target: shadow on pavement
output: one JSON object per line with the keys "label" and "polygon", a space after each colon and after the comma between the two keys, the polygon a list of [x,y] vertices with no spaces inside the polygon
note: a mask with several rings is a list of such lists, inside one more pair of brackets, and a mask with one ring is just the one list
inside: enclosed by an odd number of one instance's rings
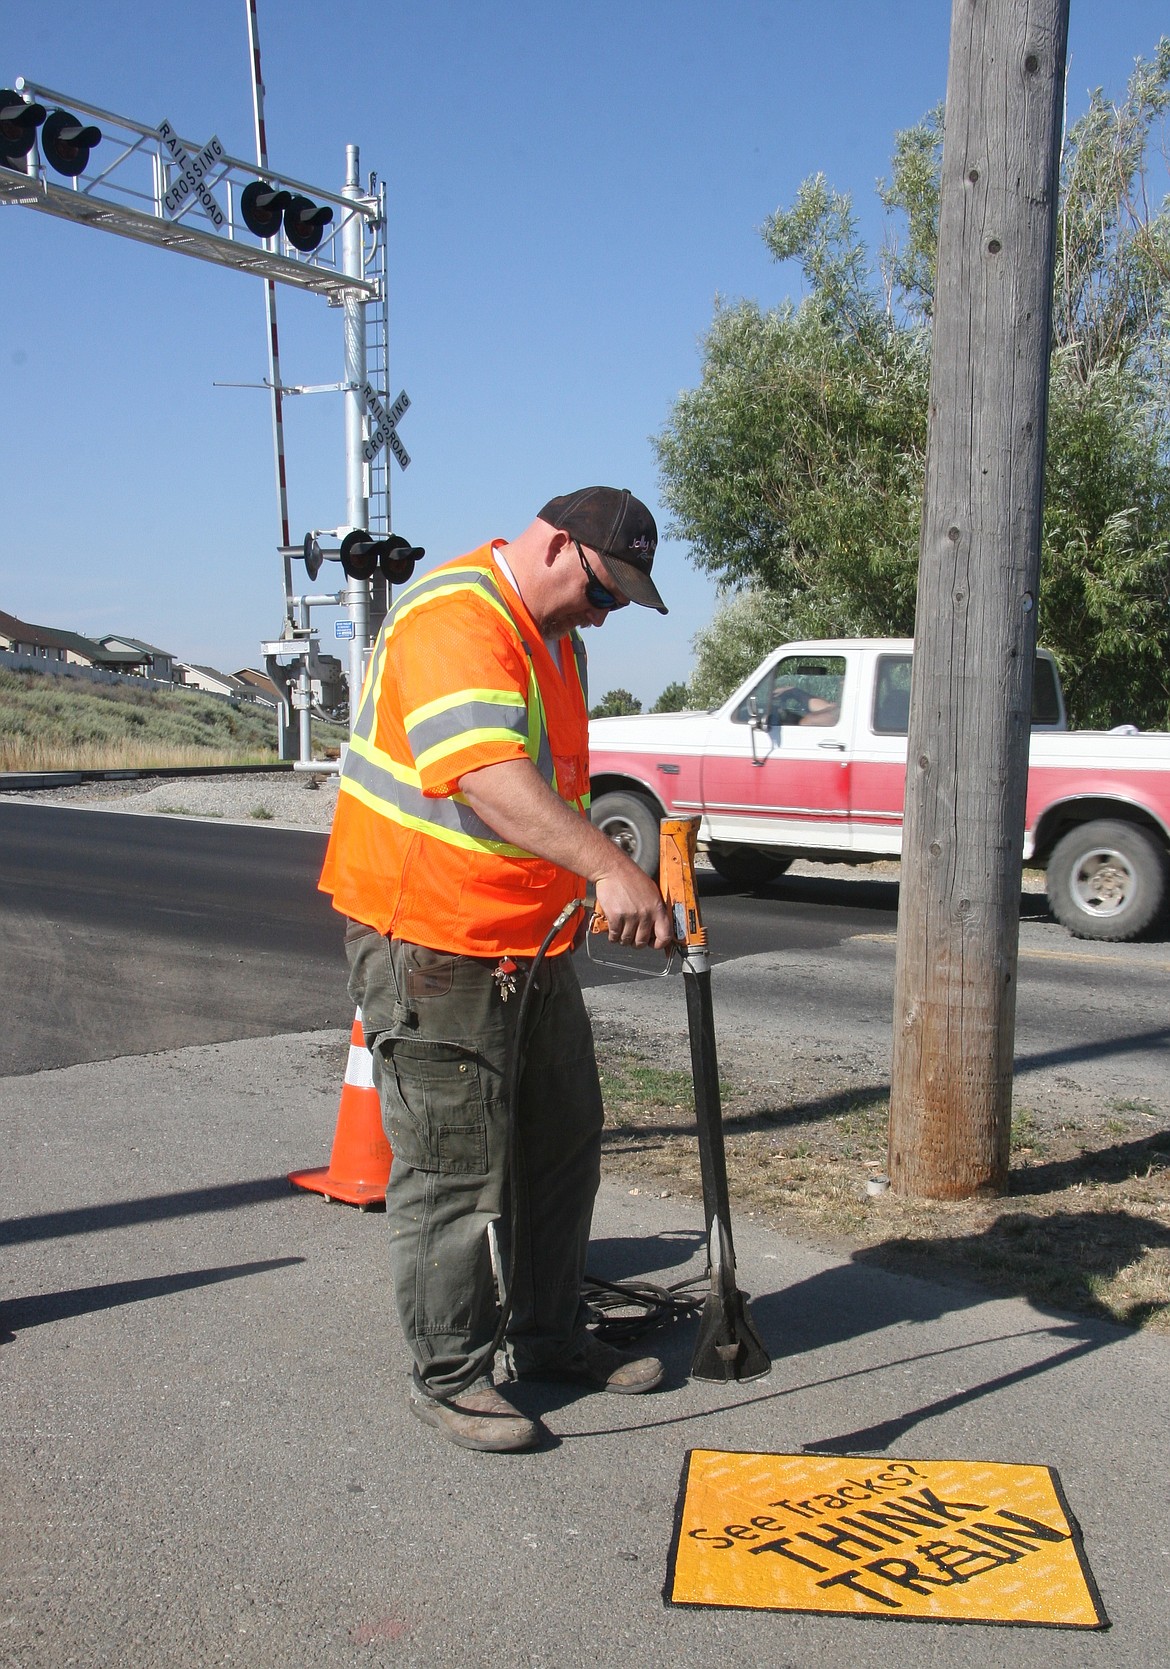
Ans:
{"label": "shadow on pavement", "polygon": [[[962,1408],[1068,1364],[1119,1341],[1127,1334],[1111,1319],[1037,1314],[1036,1325],[1003,1334],[982,1334],[959,1343],[903,1355],[867,1353],[870,1359],[823,1377],[800,1377],[802,1358],[831,1347],[851,1344],[898,1326],[936,1322],[954,1312],[977,1307],[994,1295],[973,1285],[970,1267],[950,1270],[956,1282],[950,1286],[917,1271],[914,1279],[879,1266],[892,1248],[879,1246],[856,1252],[853,1259],[774,1292],[750,1297],[751,1316],[774,1362],[770,1379],[713,1388],[701,1410],[667,1414],[656,1412],[654,1398],[639,1408],[638,1430],[703,1421],[720,1407],[756,1405],[896,1372],[909,1393],[904,1411],[859,1430],[811,1439],[802,1445],[811,1452],[883,1451],[925,1421]],[[1035,1341],[1039,1357],[986,1378],[972,1373],[967,1383],[941,1397],[914,1403],[914,1365],[933,1376],[930,1364],[949,1357],[951,1384],[962,1374],[958,1362],[989,1350],[1002,1362],[1002,1345]],[[615,1280],[634,1265],[658,1271],[658,1280],[669,1283],[663,1264],[701,1246],[702,1236],[660,1235],[637,1240],[601,1242]],[[638,1348],[659,1355],[667,1365],[667,1388],[686,1382],[696,1337],[694,1321],[644,1335]],[[1131,1259],[1129,1232],[1170,1245],[1170,1231],[1147,1221],[1134,1218],[1124,1225],[1111,1220],[1107,1257],[1114,1272]],[[956,1237],[955,1249],[972,1256],[985,1236]],[[922,1249],[938,1272],[937,1242],[923,1242]],[[562,1435],[573,1438],[603,1434],[585,1431]],[[1053,1219],[1035,1219],[1039,1233]],[[1024,1282],[1007,1288],[1024,1294]],[[1099,1214],[1114,1219],[1126,1214]]]}
{"label": "shadow on pavement", "polygon": [[805,1452],[851,1454],[860,1451],[887,1450],[922,1422],[963,1408],[984,1397],[1028,1381],[1059,1366],[1063,1366],[1098,1349],[1102,1341],[1082,1340],[1063,1350],[1022,1367],[969,1386],[903,1414],[851,1432],[805,1442],[802,1447]]}
{"label": "shadow on pavement", "polygon": [[1170,1043],[1170,1027],[1160,1027],[1141,1032],[1093,1042],[1059,1048],[1016,1057],[1014,1067],[1017,1075],[1076,1062],[1095,1061],[1139,1052]]}
{"label": "shadow on pavement", "polygon": [[[919,1406],[870,1428],[832,1438],[820,1438],[801,1445],[810,1452],[841,1452],[844,1446],[878,1448],[912,1430],[920,1422],[1046,1372],[1099,1349],[1113,1339],[1087,1335],[1092,1323],[1084,1328],[1041,1326],[1003,1334],[987,1334],[936,1349],[889,1356],[822,1376],[779,1383],[781,1358],[776,1359],[771,1377],[743,1384],[712,1385],[701,1407],[667,1414],[655,1395],[640,1400],[636,1411],[644,1417],[603,1428],[561,1432],[562,1440],[600,1437],[631,1430],[650,1430],[701,1424],[728,1407],[750,1408],[857,1382],[858,1399],[867,1397],[866,1383],[888,1373],[904,1373],[950,1358],[949,1377],[961,1371],[955,1360],[974,1352],[994,1351],[1015,1343],[1073,1340],[1068,1347],[989,1380],[976,1380],[945,1398]],[[662,1391],[679,1388],[688,1378],[693,1347],[692,1329],[673,1331],[663,1345],[649,1336],[644,1347],[660,1357],[668,1368]],[[574,1400],[579,1393],[568,1391],[551,1399],[547,1394],[553,1387],[539,1387],[545,1395],[533,1397],[536,1385],[514,1388],[526,1392],[533,1411],[546,1412]],[[753,1317],[758,1320],[758,1305],[752,1304]]]}
{"label": "shadow on pavement", "polygon": [[589,1271],[609,1281],[620,1281],[656,1273],[662,1285],[670,1278],[661,1273],[687,1265],[694,1255],[704,1247],[706,1238],[701,1229],[687,1230],[679,1229],[640,1237],[595,1239],[590,1242],[588,1260]]}
{"label": "shadow on pavement", "polygon": [[0,1344],[13,1342],[17,1332],[69,1318],[258,1274],[304,1262],[304,1258],[294,1256],[237,1265],[122,1281],[0,1302]]}
{"label": "shadow on pavement", "polygon": [[199,1213],[231,1210],[289,1196],[290,1186],[286,1174],[278,1177],[261,1178],[160,1195],[0,1220],[0,1246],[21,1244],[76,1235],[89,1234],[141,1223],[160,1221]]}

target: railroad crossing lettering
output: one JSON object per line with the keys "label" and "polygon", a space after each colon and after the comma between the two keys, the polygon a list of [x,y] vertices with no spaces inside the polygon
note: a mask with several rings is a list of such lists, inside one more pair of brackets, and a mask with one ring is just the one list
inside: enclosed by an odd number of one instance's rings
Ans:
{"label": "railroad crossing lettering", "polygon": [[190,204],[193,197],[199,201],[217,230],[222,230],[226,223],[226,217],[206,183],[207,177],[226,155],[218,136],[213,136],[195,157],[191,156],[169,122],[165,121],[157,129],[158,135],[171,157],[181,170],[180,176],[165,194],[163,200],[167,213],[174,217]]}
{"label": "railroad crossing lettering", "polygon": [[972,1621],[1100,1629],[1109,1626],[1056,1473],[1046,1466],[988,1462],[849,1459],[837,1456],[779,1455],[692,1450],[684,1467],[665,1597],[673,1604],[864,1615],[951,1622]]}
{"label": "railroad crossing lettering", "polygon": [[409,466],[411,460],[396,432],[396,426],[411,404],[406,392],[402,390],[388,410],[385,406],[371,383],[367,381],[362,390],[363,398],[374,424],[362,449],[363,460],[371,464],[383,445],[387,446],[403,470]]}

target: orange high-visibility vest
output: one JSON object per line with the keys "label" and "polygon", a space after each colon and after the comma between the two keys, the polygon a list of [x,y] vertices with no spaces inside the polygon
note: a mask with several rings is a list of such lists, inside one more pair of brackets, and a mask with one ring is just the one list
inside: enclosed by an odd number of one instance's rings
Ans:
{"label": "orange high-visibility vest", "polygon": [[[558,667],[529,612],[485,547],[426,574],[399,594],[383,624],[370,659],[342,773],[333,827],[319,884],[339,911],[393,937],[471,956],[533,955],[562,907],[584,893],[584,878],[503,840],[473,812],[457,785],[465,773],[500,761],[528,757],[555,793],[586,816],[589,812],[588,727],[584,647],[576,631],[561,639]],[[555,953],[568,947],[576,924],[571,918],[550,949]]]}

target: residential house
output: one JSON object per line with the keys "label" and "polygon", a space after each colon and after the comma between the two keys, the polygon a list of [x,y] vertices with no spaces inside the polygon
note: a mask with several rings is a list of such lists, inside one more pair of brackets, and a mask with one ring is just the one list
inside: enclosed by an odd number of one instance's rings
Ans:
{"label": "residential house", "polygon": [[176,681],[175,668],[177,659],[174,655],[151,644],[125,636],[107,635],[100,640],[103,647],[112,650],[135,653],[143,657],[146,676],[161,682],[172,683]]}
{"label": "residential house", "polygon": [[252,699],[254,692],[249,686],[233,676],[222,673],[213,668],[180,661],[175,661],[175,667],[183,687],[196,689],[216,695],[243,700]]}
{"label": "residential house", "polygon": [[54,635],[0,610],[0,649],[10,653],[64,663],[66,659],[65,646],[57,641]]}
{"label": "residential house", "polygon": [[252,698],[265,705],[276,707],[280,704],[282,699],[277,686],[267,674],[256,669],[246,667],[238,670],[234,676],[239,682],[248,686],[252,693]]}
{"label": "residential house", "polygon": [[105,648],[101,643],[77,633],[57,628],[35,625],[0,611],[0,646],[12,653],[54,663],[121,672],[140,673],[144,667],[143,657],[137,652]]}

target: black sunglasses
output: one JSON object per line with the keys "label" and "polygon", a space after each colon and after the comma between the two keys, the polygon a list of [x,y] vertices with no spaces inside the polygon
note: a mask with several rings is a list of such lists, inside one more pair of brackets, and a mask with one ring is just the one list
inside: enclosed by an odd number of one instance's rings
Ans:
{"label": "black sunglasses", "polygon": [[586,576],[585,596],[590,606],[598,610],[607,612],[616,610],[626,606],[627,600],[620,599],[600,582],[585,557],[580,542],[574,538],[573,542]]}

